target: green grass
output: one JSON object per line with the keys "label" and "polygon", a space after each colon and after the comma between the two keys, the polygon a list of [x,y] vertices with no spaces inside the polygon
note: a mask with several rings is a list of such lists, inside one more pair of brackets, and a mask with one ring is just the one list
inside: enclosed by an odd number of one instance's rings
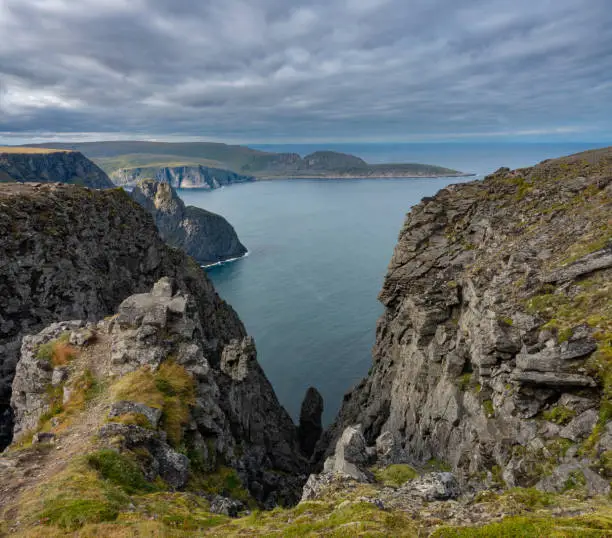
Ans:
{"label": "green grass", "polygon": [[117,507],[107,502],[87,499],[60,499],[55,501],[49,501],[46,507],[40,514],[40,520],[47,525],[55,525],[67,531],[73,531],[81,527],[87,523],[97,523],[115,520],[119,514]]}
{"label": "green grass", "polygon": [[535,517],[511,517],[497,523],[493,523],[480,527],[472,527],[456,528],[444,527],[433,532],[430,538],[542,538],[546,537],[563,538],[600,538],[612,536],[612,519],[608,516],[603,520],[593,516],[585,516],[574,518],[558,518]]}
{"label": "green grass", "polygon": [[394,464],[383,468],[374,470],[374,473],[376,480],[386,486],[392,486],[399,487],[408,481],[418,477],[419,473],[412,467],[406,464]]}
{"label": "green grass", "polygon": [[205,473],[201,472],[192,474],[188,488],[193,491],[203,491],[210,494],[220,495],[233,498],[241,501],[246,504],[253,505],[253,500],[249,493],[244,487],[240,478],[235,469],[224,466],[220,466],[213,472]]}
{"label": "green grass", "polygon": [[184,426],[189,420],[190,408],[195,402],[195,382],[189,373],[184,368],[170,359],[163,362],[156,372],[144,367],[127,374],[111,387],[111,394],[114,401],[125,400],[140,403],[162,411],[161,425],[166,432],[170,443],[175,447],[179,447],[182,440]]}
{"label": "green grass", "polygon": [[561,425],[565,425],[571,421],[576,415],[576,412],[564,406],[559,406],[554,407],[547,411],[544,411],[542,415],[545,420]]}
{"label": "green grass", "polygon": [[424,470],[428,472],[452,472],[452,466],[447,462],[440,460],[436,458],[431,458],[424,467]]}
{"label": "green grass", "polygon": [[99,473],[102,478],[120,487],[128,494],[132,494],[140,492],[154,491],[156,489],[150,482],[146,481],[141,470],[135,462],[125,454],[121,454],[113,450],[105,449],[89,454],[86,458],[88,465]]}

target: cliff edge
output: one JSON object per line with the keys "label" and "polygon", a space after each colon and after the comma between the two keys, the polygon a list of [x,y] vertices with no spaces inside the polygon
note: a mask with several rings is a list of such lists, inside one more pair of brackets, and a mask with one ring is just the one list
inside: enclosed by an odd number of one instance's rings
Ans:
{"label": "cliff edge", "polygon": [[7,182],[40,182],[44,183],[57,182],[80,185],[92,188],[101,189],[114,188],[113,184],[104,171],[78,151],[67,151],[39,148],[0,147],[0,183]]}
{"label": "cliff edge", "polygon": [[608,148],[548,161],[520,170],[500,169],[483,181],[450,186],[412,208],[403,227],[380,296],[386,310],[378,324],[371,373],[346,396],[337,420],[318,449],[330,455],[346,427],[360,424],[366,444],[385,446],[386,462],[424,466],[432,462],[442,462],[466,483],[503,487],[536,487],[545,491],[561,491],[574,477],[592,493],[609,491],[612,471],[607,462],[612,454],[612,193],[612,149]]}

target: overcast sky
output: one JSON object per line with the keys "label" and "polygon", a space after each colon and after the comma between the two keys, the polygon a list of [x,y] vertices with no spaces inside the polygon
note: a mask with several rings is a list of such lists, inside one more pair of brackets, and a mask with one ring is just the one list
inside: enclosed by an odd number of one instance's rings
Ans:
{"label": "overcast sky", "polygon": [[73,140],[106,138],[211,139],[242,142],[309,141],[565,140],[612,141],[612,0],[103,0],[0,0],[0,140],[7,142],[56,137]]}

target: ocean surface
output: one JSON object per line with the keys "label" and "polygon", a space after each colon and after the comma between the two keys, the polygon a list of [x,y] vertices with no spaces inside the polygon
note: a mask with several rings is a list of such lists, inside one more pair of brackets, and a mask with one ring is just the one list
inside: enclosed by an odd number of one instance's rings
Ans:
{"label": "ocean surface", "polygon": [[[222,214],[232,223],[249,252],[248,257],[207,270],[220,295],[234,307],[256,341],[259,359],[280,400],[294,419],[298,418],[302,399],[308,386],[316,386],[325,399],[324,421],[329,424],[339,408],[343,394],[366,374],[370,365],[376,322],[383,310],[377,299],[405,214],[423,197],[432,195],[444,186],[464,179],[433,179],[301,180],[273,180],[232,186],[210,192],[185,190],[178,192],[186,203]],[[293,151],[304,155],[318,149],[331,149],[355,154],[370,162],[418,162],[445,166],[482,176],[504,165],[513,168],[532,165],[542,160],[597,147],[591,144],[329,144],[325,145],[276,145],[256,146],[271,151]]]}

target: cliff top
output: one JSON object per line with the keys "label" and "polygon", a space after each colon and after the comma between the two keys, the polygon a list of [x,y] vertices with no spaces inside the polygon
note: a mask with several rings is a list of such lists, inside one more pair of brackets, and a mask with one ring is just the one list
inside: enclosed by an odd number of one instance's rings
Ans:
{"label": "cliff top", "polygon": [[67,149],[36,147],[26,147],[4,146],[0,146],[0,154],[39,154],[62,153],[73,153],[75,150]]}

